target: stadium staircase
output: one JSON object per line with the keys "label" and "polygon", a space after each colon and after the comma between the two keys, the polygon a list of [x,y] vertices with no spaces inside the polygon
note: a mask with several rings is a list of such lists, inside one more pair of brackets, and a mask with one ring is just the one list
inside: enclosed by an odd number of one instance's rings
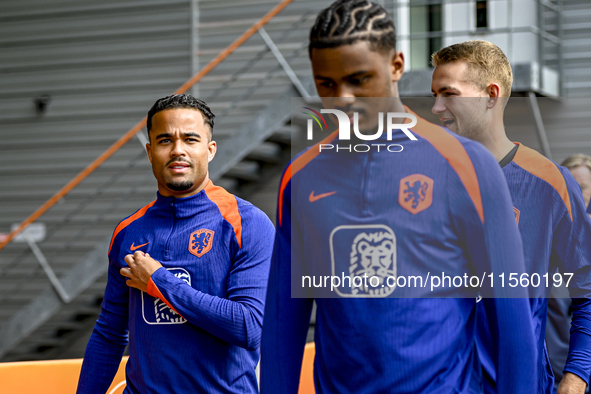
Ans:
{"label": "stadium staircase", "polygon": [[[80,357],[99,312],[106,281],[108,246],[113,229],[119,221],[155,198],[156,186],[145,151],[146,133],[144,129],[118,150],[112,156],[0,251],[0,361],[17,361]],[[262,207],[272,219],[275,215],[276,190],[280,173],[291,156],[290,147],[294,128],[290,127],[291,97],[314,94],[306,45],[308,31],[320,6],[312,1],[294,1],[189,91],[205,100],[216,114],[214,137],[218,144],[218,152],[210,167],[210,175],[214,182]],[[58,108],[59,92],[56,97],[40,96],[35,101],[37,117],[4,116],[0,125],[4,137],[0,147],[0,243],[10,231],[44,203],[51,194],[69,181],[122,135],[125,130],[111,130],[112,120],[102,116],[105,132],[94,133],[89,120],[76,115],[76,108],[85,105],[70,96],[62,108]],[[278,1],[259,1],[241,9],[239,2],[199,1],[198,58],[200,66],[208,64],[224,48],[276,5]],[[137,107],[135,102],[117,103],[123,113],[127,107]],[[43,133],[35,131],[38,122],[44,122]],[[28,66],[32,74],[40,68],[37,64]],[[9,94],[6,85],[0,94]],[[117,108],[109,111],[117,118]],[[147,105],[139,113],[146,113]]]}

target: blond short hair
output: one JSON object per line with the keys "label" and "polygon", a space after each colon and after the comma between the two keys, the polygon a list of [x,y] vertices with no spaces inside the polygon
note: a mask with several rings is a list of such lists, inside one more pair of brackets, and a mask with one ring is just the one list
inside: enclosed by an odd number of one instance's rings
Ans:
{"label": "blond short hair", "polygon": [[499,47],[489,42],[480,40],[473,40],[452,45],[444,48],[432,54],[431,59],[434,67],[457,61],[463,60],[468,62],[469,66],[470,77],[473,82],[483,90],[492,83],[498,83],[501,88],[503,97],[509,97],[511,94],[511,88],[513,80],[512,71],[510,63],[505,55]]}
{"label": "blond short hair", "polygon": [[580,153],[574,154],[565,159],[561,164],[563,166],[569,169],[573,169],[582,166],[586,166],[591,172],[591,156]]}

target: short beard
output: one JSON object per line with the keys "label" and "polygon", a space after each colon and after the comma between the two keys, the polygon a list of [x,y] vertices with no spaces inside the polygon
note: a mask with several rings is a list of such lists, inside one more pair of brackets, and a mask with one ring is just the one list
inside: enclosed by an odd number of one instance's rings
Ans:
{"label": "short beard", "polygon": [[168,182],[167,187],[172,190],[181,192],[189,189],[193,186],[193,182],[189,181],[183,181],[185,182],[175,183],[169,183]]}
{"label": "short beard", "polygon": [[458,128],[457,134],[464,137],[477,141],[482,142],[483,135],[486,134],[482,131],[486,129],[486,126],[482,120],[476,119],[469,124],[465,126],[460,131]]}

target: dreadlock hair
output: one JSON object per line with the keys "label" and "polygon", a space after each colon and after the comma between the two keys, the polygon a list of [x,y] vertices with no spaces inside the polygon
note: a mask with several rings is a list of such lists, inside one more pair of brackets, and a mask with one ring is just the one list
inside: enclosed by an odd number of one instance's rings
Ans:
{"label": "dreadlock hair", "polygon": [[204,123],[208,125],[211,133],[213,133],[214,121],[215,116],[209,107],[204,101],[189,94],[174,94],[157,100],[148,113],[147,118],[147,124],[148,136],[152,126],[152,119],[155,114],[164,110],[181,108],[194,109],[198,111],[203,115]]}
{"label": "dreadlock hair", "polygon": [[310,33],[309,48],[310,58],[313,48],[331,48],[351,44],[361,40],[368,41],[372,50],[387,54],[396,47],[396,32],[394,24],[387,12],[381,5],[364,0],[338,0],[325,9],[318,15]]}

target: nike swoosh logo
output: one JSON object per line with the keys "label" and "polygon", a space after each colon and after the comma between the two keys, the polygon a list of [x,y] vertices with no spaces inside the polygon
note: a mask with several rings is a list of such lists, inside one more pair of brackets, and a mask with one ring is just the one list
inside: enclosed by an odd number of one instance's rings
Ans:
{"label": "nike swoosh logo", "polygon": [[135,247],[133,242],[130,248],[131,251],[134,251],[150,243],[151,242],[147,242],[147,243],[140,245],[136,246]]}
{"label": "nike swoosh logo", "polygon": [[318,200],[332,195],[337,193],[337,191],[330,192],[317,195],[314,195],[314,191],[312,191],[309,196],[309,200],[310,202],[314,202]]}

